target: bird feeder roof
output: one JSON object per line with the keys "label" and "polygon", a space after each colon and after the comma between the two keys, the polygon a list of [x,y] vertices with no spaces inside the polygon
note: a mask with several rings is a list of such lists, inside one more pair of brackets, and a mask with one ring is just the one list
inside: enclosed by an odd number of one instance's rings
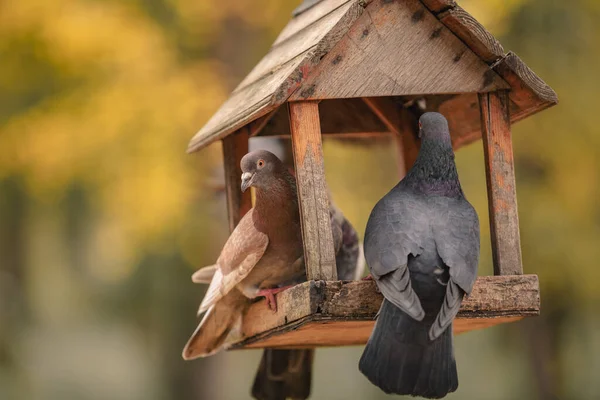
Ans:
{"label": "bird feeder roof", "polygon": [[250,124],[250,135],[255,134],[274,116],[281,105],[288,101],[346,99],[348,104],[355,98],[390,97],[407,101],[422,98],[427,99],[427,109],[441,112],[448,118],[455,145],[471,142],[481,137],[477,93],[509,89],[511,123],[515,122],[557,103],[556,93],[546,84],[512,52],[505,53],[501,44],[470,15],[451,0],[306,0],[293,12],[293,17],[277,38],[269,51],[236,88],[216,113],[191,140],[187,151],[194,152]]}

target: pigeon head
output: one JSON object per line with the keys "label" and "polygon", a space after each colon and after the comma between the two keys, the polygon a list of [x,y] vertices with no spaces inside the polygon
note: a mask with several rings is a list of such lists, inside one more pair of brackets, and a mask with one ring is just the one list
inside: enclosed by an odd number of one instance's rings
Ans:
{"label": "pigeon head", "polygon": [[427,112],[422,115],[419,120],[419,137],[425,140],[431,139],[437,141],[451,143],[448,125],[448,122],[442,114],[435,112]]}
{"label": "pigeon head", "polygon": [[268,189],[277,183],[277,177],[286,169],[281,160],[271,152],[264,150],[258,150],[249,153],[244,156],[241,161],[241,168],[242,172],[241,181],[241,188],[242,192],[246,191],[249,187],[254,187],[262,189]]}

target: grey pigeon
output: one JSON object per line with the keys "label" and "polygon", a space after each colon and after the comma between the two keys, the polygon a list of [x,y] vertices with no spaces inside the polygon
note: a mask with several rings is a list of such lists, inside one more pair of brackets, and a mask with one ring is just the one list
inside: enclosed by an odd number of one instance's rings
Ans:
{"label": "grey pigeon", "polygon": [[476,279],[479,255],[479,222],[475,210],[465,198],[457,174],[447,121],[441,114],[429,112],[422,115],[419,121],[421,146],[416,162],[404,178],[375,205],[367,224],[364,242],[366,260],[375,281],[384,298],[376,323],[359,363],[359,369],[371,382],[387,393],[404,394],[429,398],[441,398],[458,388],[458,380],[452,341],[452,322],[460,307],[463,297],[470,293]]}
{"label": "grey pigeon", "polygon": [[303,257],[303,250],[295,179],[280,160],[269,151],[255,151],[244,156],[241,161],[242,177],[242,192],[251,186],[256,189],[256,198],[255,205],[241,220],[228,239],[216,263],[212,268],[214,274],[199,310],[204,316],[198,327],[184,348],[183,355],[184,359],[190,359],[212,355],[223,348],[231,331],[240,320],[251,300],[259,296],[265,296],[270,307],[276,309],[275,293],[281,291],[283,286],[292,284],[306,279]]}

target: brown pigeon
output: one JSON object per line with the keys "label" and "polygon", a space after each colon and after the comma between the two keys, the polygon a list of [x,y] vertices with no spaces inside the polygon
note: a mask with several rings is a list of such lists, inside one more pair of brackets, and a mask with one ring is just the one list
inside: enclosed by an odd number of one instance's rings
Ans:
{"label": "brown pigeon", "polygon": [[[314,350],[289,350],[265,349],[255,379],[252,389],[253,397],[260,400],[276,400],[288,398],[301,399],[307,399],[310,394],[312,371],[312,362],[314,355]],[[342,280],[351,280],[357,276],[361,276],[364,265],[364,260],[359,253],[360,246],[357,232],[334,204],[330,202],[330,216],[335,249],[338,278]],[[195,283],[211,283],[214,275],[219,268],[219,263],[203,268],[193,274],[192,279]],[[304,274],[299,274],[298,279],[288,282],[295,284],[307,280]],[[299,219],[293,226],[300,233]],[[295,187],[295,181],[292,187],[296,196]],[[293,180],[293,171],[289,170]],[[257,206],[260,199],[257,194]],[[293,247],[290,251],[296,251]]]}
{"label": "brown pigeon", "polygon": [[[252,396],[259,400],[279,400],[288,398],[299,399],[307,399],[310,394],[314,349],[296,350],[265,349],[252,388]],[[364,260],[359,253],[360,245],[357,232],[335,204],[330,201],[330,214],[334,245],[336,252],[336,262],[338,278],[342,280],[351,280],[360,278],[365,265]],[[216,269],[215,265],[200,269],[191,277],[195,283],[210,283]]]}
{"label": "brown pigeon", "polygon": [[192,359],[211,355],[222,349],[228,335],[234,326],[239,322],[251,299],[261,296],[265,296],[270,307],[276,309],[274,294],[284,289],[285,285],[289,285],[306,279],[303,257],[303,250],[295,179],[280,160],[268,151],[261,150],[246,154],[241,160],[242,178],[242,192],[253,186],[256,191],[255,205],[241,220],[228,239],[215,265],[213,277],[199,310],[199,314],[205,312],[203,319],[183,350],[183,359]]}

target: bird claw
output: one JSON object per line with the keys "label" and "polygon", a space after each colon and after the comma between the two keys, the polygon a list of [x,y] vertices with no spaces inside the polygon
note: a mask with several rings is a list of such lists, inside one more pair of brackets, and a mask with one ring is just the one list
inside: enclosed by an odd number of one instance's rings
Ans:
{"label": "bird claw", "polygon": [[265,297],[268,308],[274,312],[277,312],[278,307],[277,306],[277,302],[275,294],[279,293],[291,287],[292,285],[278,288],[268,289],[262,289],[257,293],[257,297],[260,296]]}
{"label": "bird claw", "polygon": [[374,280],[372,275],[370,274],[368,275],[367,276],[362,278],[361,280],[364,281]]}

